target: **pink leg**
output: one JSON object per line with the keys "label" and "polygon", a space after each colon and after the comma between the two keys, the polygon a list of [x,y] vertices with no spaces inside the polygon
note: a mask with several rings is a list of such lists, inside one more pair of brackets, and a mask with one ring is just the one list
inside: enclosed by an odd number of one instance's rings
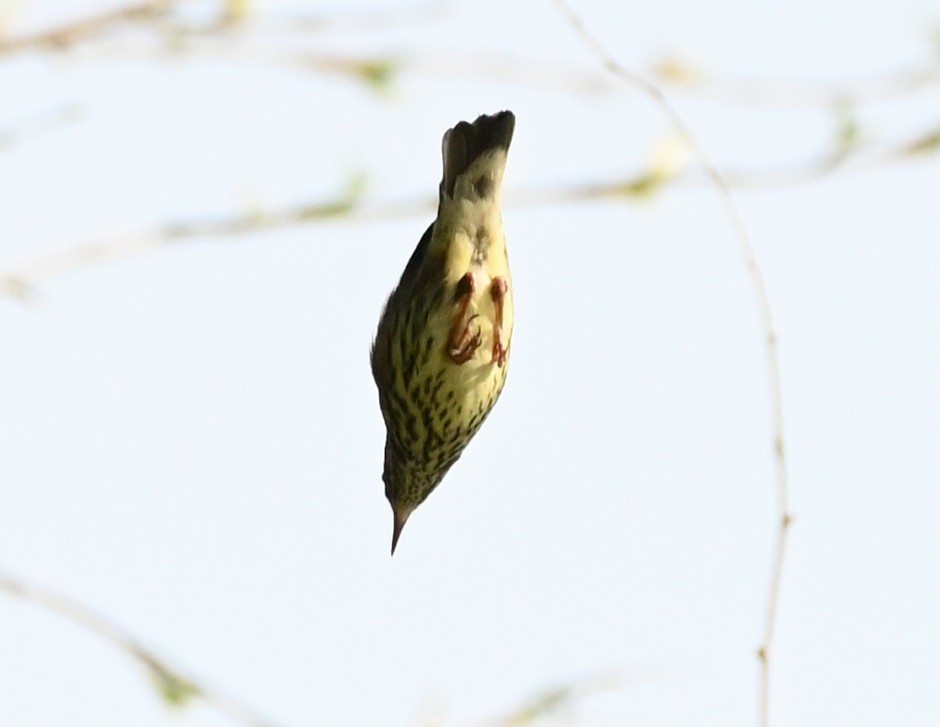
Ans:
{"label": "pink leg", "polygon": [[468,272],[458,282],[455,297],[458,307],[455,319],[448,342],[447,353],[456,364],[463,364],[470,360],[481,343],[481,338],[479,330],[474,334],[471,329],[471,322],[477,315],[468,315],[469,308],[475,287],[475,282],[472,274]]}
{"label": "pink leg", "polygon": [[502,336],[503,314],[505,297],[508,287],[505,279],[501,277],[497,277],[492,280],[491,291],[491,296],[494,302],[495,314],[493,333],[493,345],[492,352],[493,360],[497,365],[501,367],[505,364],[507,356],[507,350],[503,345],[501,340]]}

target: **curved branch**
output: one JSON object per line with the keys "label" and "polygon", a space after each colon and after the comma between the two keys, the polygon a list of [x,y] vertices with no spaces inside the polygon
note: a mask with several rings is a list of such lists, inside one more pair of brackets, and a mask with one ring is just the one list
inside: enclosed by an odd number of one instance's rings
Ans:
{"label": "curved branch", "polygon": [[236,723],[249,727],[276,727],[275,723],[234,698],[218,690],[209,688],[195,679],[171,667],[130,633],[88,607],[75,600],[46,588],[15,577],[0,569],[0,590],[65,619],[102,638],[125,653],[145,668],[166,700],[174,704],[182,704],[192,699],[200,699]]}
{"label": "curved branch", "polygon": [[783,431],[782,394],[777,337],[773,321],[768,293],[752,242],[743,222],[727,182],[692,134],[682,118],[657,86],[620,65],[587,28],[565,0],[555,0],[575,33],[611,74],[648,96],[659,108],[677,133],[694,152],[703,171],[719,192],[727,214],[735,231],[753,289],[760,316],[767,355],[768,381],[770,390],[772,445],[775,460],[778,518],[762,644],[758,650],[760,665],[758,724],[767,727],[769,720],[769,680],[771,653],[775,632],[776,616],[785,550],[786,538],[791,521],[788,509],[786,463]]}

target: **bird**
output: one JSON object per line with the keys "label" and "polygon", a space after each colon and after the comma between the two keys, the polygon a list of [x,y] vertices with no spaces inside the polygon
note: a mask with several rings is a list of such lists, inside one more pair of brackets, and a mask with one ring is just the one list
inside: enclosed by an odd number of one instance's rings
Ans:
{"label": "bird", "polygon": [[502,181],[516,116],[509,110],[458,123],[444,134],[442,142],[443,173],[440,184],[437,216],[419,240],[383,310],[371,349],[370,360],[386,430],[383,482],[393,513],[392,556],[408,517],[442,481],[486,419],[503,390],[507,374],[513,327],[513,293],[500,204]]}

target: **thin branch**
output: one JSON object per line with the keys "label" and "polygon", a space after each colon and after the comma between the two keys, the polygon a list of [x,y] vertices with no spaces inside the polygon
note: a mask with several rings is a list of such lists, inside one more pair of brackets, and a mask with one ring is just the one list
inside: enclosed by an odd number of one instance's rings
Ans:
{"label": "thin branch", "polygon": [[0,590],[67,620],[104,639],[139,663],[153,679],[163,697],[172,704],[182,704],[192,699],[200,699],[235,723],[250,727],[275,727],[275,723],[228,695],[218,690],[208,688],[200,682],[167,664],[131,634],[96,612],[75,600],[38,585],[17,578],[0,569]]}
{"label": "thin branch", "polygon": [[783,430],[782,395],[777,339],[767,290],[754,248],[730,190],[722,175],[692,135],[686,124],[659,88],[642,77],[622,67],[587,28],[565,0],[555,0],[574,32],[612,74],[649,97],[659,108],[669,121],[675,131],[695,153],[704,172],[719,192],[727,214],[735,231],[752,285],[760,316],[766,347],[771,410],[772,448],[774,453],[777,496],[777,517],[776,542],[772,563],[762,645],[759,649],[760,672],[758,702],[758,724],[762,727],[769,725],[769,675],[786,540],[791,520],[788,509],[786,465]]}

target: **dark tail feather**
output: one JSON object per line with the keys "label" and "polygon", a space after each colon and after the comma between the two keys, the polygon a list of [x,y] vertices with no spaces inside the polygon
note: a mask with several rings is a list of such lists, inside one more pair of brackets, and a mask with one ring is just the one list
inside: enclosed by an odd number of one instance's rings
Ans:
{"label": "dark tail feather", "polygon": [[507,110],[491,116],[481,115],[472,124],[465,121],[460,122],[443,136],[443,177],[441,191],[449,196],[453,197],[456,179],[468,169],[476,159],[486,152],[493,149],[502,149],[508,151],[513,135],[515,119],[514,114]]}

